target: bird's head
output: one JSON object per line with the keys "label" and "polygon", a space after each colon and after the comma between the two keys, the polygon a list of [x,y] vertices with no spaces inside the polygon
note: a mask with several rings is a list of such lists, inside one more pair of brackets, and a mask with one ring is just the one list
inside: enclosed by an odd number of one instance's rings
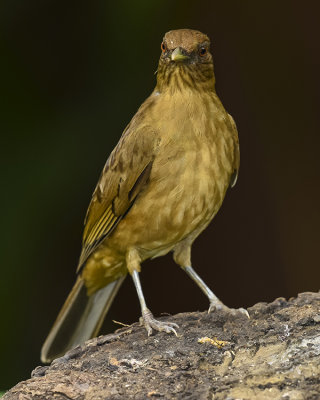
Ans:
{"label": "bird's head", "polygon": [[210,41],[207,35],[195,30],[184,29],[170,31],[166,33],[161,44],[161,49],[162,53],[160,57],[158,71],[157,82],[157,86],[160,90],[170,86],[174,89],[182,89],[187,86],[192,89],[207,88],[214,90],[214,73],[212,56],[210,52]]}

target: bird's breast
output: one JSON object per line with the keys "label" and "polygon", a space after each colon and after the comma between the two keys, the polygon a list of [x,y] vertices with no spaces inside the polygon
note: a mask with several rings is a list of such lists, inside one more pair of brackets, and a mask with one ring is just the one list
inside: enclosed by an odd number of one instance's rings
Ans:
{"label": "bird's breast", "polygon": [[220,207],[227,189],[232,171],[233,148],[230,134],[224,120],[225,111],[218,108],[214,105],[198,103],[189,97],[172,103],[172,107],[167,108],[163,105],[157,110],[151,123],[159,133],[160,144],[152,168],[148,184],[138,197],[130,211],[119,225],[110,239],[110,245],[120,245],[124,249],[128,247],[140,248],[143,259],[164,254],[189,235],[198,232],[195,237],[207,226]]}
{"label": "bird's breast", "polygon": [[192,138],[184,139],[179,146],[169,144],[170,148],[164,148],[163,153],[155,160],[153,172],[150,181],[150,192],[152,198],[149,204],[157,204],[159,208],[158,216],[159,220],[158,225],[165,224],[176,240],[180,240],[194,230],[202,226],[205,227],[217,212],[221,205],[229,182],[231,169],[231,151],[229,155],[223,140],[196,136]]}

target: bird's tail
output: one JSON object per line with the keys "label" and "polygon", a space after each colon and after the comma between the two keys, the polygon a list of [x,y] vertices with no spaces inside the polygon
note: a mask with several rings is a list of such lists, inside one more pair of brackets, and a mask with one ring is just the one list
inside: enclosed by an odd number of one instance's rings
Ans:
{"label": "bird's tail", "polygon": [[88,296],[83,280],[79,276],[63,306],[43,346],[41,350],[41,361],[44,363],[49,363],[55,358],[63,355],[70,349],[97,335],[100,329],[106,314],[111,305],[114,298],[124,279],[124,276],[115,281],[110,283],[90,296]]}

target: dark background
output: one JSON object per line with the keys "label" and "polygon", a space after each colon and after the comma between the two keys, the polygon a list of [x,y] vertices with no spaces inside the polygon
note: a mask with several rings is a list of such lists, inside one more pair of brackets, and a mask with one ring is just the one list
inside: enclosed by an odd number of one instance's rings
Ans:
{"label": "dark background", "polygon": [[[319,287],[319,226],[320,222],[319,113],[320,27],[318,2],[284,1],[135,1],[26,1],[6,0],[0,6],[1,193],[0,304],[1,308],[0,351],[0,389],[6,389],[20,380],[28,378],[32,369],[39,364],[40,348],[73,282],[80,248],[83,220],[92,192],[105,161],[137,108],[153,89],[162,36],[168,30],[178,28],[195,28],[207,33],[212,38],[218,94],[238,125],[241,149],[241,167],[237,186],[228,192],[223,207],[211,225],[194,244],[193,265],[220,298],[229,306],[249,306],[258,301],[271,301],[278,296],[291,297],[302,291],[317,291]],[[174,313],[208,308],[207,300],[183,272],[167,256],[144,264],[141,279],[148,304],[155,315],[165,312]],[[108,332],[117,328],[112,319],[128,323],[136,321],[140,313],[138,301],[131,281],[128,277],[115,300],[103,331]]]}

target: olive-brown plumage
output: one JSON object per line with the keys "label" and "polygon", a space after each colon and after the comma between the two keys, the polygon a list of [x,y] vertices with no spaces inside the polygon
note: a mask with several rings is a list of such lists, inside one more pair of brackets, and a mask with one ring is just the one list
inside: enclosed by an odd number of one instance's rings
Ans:
{"label": "olive-brown plumage", "polygon": [[172,251],[175,260],[196,282],[209,298],[212,308],[226,308],[213,294],[191,267],[191,244],[206,227],[220,208],[228,187],[234,184],[239,166],[239,148],[237,131],[233,119],[225,110],[216,93],[212,57],[209,50],[210,41],[207,36],[198,31],[182,29],[168,32],[163,40],[157,76],[157,84],[151,95],[141,106],[125,130],[106,163],[94,193],[86,216],[82,250],[78,268],[78,279],[55,323],[42,349],[42,361],[48,361],[63,353],[69,348],[96,334],[116,292],[126,274],[130,272],[136,286],[141,306],[144,323],[149,334],[155,329],[175,333],[175,324],[156,321],[146,306],[138,276],[143,260],[160,256]]}

